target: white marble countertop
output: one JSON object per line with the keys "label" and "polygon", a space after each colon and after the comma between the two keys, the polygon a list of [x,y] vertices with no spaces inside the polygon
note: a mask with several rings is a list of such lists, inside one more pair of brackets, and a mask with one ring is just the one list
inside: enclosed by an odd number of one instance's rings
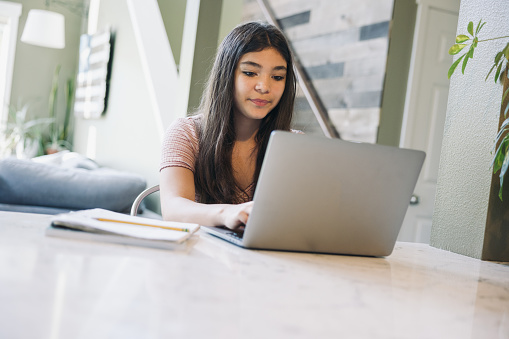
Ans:
{"label": "white marble countertop", "polygon": [[509,264],[484,262],[421,244],[398,243],[392,255],[382,258],[245,250],[203,233],[197,234],[180,249],[163,250],[44,237],[43,233],[51,216],[43,215],[0,212],[0,338],[124,338],[442,338],[509,338]]}

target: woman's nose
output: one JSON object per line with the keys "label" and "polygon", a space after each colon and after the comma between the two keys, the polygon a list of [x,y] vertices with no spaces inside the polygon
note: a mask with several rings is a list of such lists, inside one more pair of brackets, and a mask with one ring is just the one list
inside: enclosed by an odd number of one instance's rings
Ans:
{"label": "woman's nose", "polygon": [[270,90],[270,84],[269,79],[261,78],[260,78],[256,85],[255,89],[259,92],[262,93],[268,93]]}

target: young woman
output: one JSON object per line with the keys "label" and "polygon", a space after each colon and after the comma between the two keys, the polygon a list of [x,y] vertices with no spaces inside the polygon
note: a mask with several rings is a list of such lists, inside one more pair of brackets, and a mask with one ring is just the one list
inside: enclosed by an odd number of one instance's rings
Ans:
{"label": "young woman", "polygon": [[271,132],[275,130],[290,130],[296,86],[291,53],[284,35],[274,26],[259,22],[251,22],[235,27],[220,45],[198,112],[195,116],[177,119],[166,131],[162,152],[160,172],[160,193],[163,218],[167,220],[197,223],[212,226],[224,225],[232,229],[246,224],[253,205],[252,199]]}

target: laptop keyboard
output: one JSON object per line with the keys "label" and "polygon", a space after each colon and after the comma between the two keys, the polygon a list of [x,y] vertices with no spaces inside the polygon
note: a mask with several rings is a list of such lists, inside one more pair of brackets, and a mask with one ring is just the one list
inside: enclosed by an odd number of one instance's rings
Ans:
{"label": "laptop keyboard", "polygon": [[228,228],[224,226],[220,226],[215,228],[221,231],[221,233],[222,233],[236,239],[241,240],[242,240],[244,231],[235,231]]}
{"label": "laptop keyboard", "polygon": [[243,232],[239,232],[229,231],[231,232],[227,232],[227,234],[236,239],[241,240],[243,239]]}

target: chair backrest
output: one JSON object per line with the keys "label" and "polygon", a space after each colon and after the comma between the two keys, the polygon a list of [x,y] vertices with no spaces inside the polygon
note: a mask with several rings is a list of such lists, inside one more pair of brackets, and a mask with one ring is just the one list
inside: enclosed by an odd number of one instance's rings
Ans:
{"label": "chair backrest", "polygon": [[159,191],[159,185],[156,185],[146,189],[138,195],[133,204],[131,209],[131,213],[129,213],[133,216],[136,216],[138,212],[138,209],[140,205],[144,198],[153,193]]}

